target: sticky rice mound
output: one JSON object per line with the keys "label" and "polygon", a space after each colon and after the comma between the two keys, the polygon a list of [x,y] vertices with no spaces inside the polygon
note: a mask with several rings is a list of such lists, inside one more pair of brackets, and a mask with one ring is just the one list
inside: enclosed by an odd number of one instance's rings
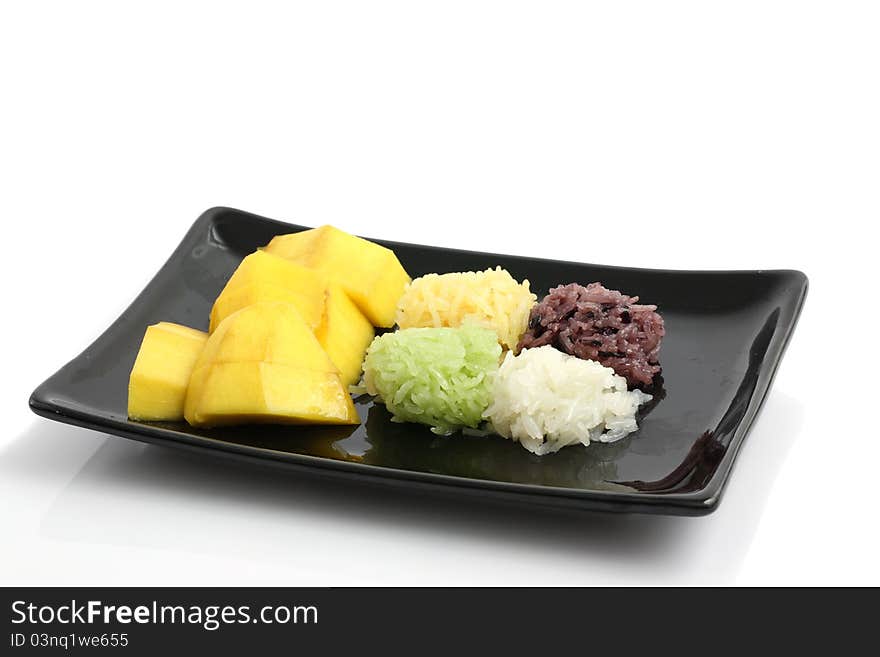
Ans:
{"label": "sticky rice mound", "polygon": [[458,328],[414,328],[400,330],[375,337],[365,357],[363,386],[369,394],[378,396],[392,414],[395,422],[415,422],[430,425],[435,433],[446,435],[464,427],[476,428],[482,421],[482,414],[490,402],[492,379],[498,368],[501,351],[495,332],[489,329],[469,325]]}
{"label": "sticky rice mound", "polygon": [[511,349],[515,347],[528,326],[529,314],[537,299],[530,291],[528,279],[519,284],[508,271],[499,267],[485,271],[438,274],[428,274],[412,281],[399,301],[396,320],[401,329],[417,327],[457,327],[467,323],[494,329],[503,348]]}
{"label": "sticky rice mound", "polygon": [[631,297],[596,282],[584,286],[574,283],[553,288],[531,311],[528,328],[519,343],[518,349],[550,345],[566,353],[585,359],[598,361],[625,378],[630,386],[651,387],[654,378],[661,370],[658,359],[661,342],[665,334],[664,321],[653,304],[641,304],[637,296]]}
{"label": "sticky rice mound", "polygon": [[639,406],[652,398],[639,390],[627,391],[626,380],[598,362],[567,355],[549,345],[537,348],[523,349],[517,356],[508,351],[494,379],[492,390],[493,400],[483,415],[498,434],[518,442],[527,450],[538,455],[555,452],[563,447],[576,444],[589,445],[591,441],[614,442],[637,430],[635,415]]}

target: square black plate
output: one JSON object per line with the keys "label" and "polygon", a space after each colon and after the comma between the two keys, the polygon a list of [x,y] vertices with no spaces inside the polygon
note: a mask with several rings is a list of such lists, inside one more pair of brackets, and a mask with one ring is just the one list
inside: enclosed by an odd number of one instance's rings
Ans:
{"label": "square black plate", "polygon": [[400,486],[499,497],[511,501],[615,511],[701,515],[715,508],[738,451],[766,395],[805,298],[808,280],[802,273],[790,270],[709,272],[636,269],[554,261],[387,242],[413,277],[432,272],[475,270],[502,264],[517,279],[528,278],[539,298],[557,283],[598,281],[658,305],[668,328],[661,351],[662,389],[640,414],[640,431],[617,443],[568,448],[541,458],[500,437],[438,437],[418,425],[392,423],[384,407],[364,397],[356,401],[363,424],[355,428],[255,426],[200,431],[182,423],[140,423],[126,419],[128,377],[146,326],[164,319],[206,330],[211,304],[241,259],[276,235],[304,229],[230,208],[214,208],[201,215],[161,270],[125,312],[91,346],[37,388],[30,400],[31,409],[44,417],[141,441],[312,470],[326,476],[341,476]]}

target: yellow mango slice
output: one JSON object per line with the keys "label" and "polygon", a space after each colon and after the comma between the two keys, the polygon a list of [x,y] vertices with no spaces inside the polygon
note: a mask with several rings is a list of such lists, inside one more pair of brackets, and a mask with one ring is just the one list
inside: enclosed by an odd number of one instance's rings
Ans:
{"label": "yellow mango slice", "polygon": [[184,419],[184,405],[188,383],[196,362],[206,343],[209,334],[170,322],[160,322],[147,328],[130,375],[128,394],[128,416],[132,419],[143,421],[178,421]]}
{"label": "yellow mango slice", "polygon": [[338,369],[329,358],[296,308],[291,304],[276,302],[250,305],[226,318],[211,335],[195,366],[200,367],[208,363],[227,362],[275,362],[297,366],[306,369],[339,373]]}
{"label": "yellow mango slice", "polygon": [[328,291],[324,320],[315,335],[329,357],[340,371],[342,380],[346,386],[355,383],[359,380],[363,362],[367,348],[373,340],[375,332],[371,323],[351,300],[342,287],[337,284],[331,284]]}
{"label": "yellow mango slice", "polygon": [[329,225],[292,234],[276,236],[264,249],[268,252],[322,272],[332,281],[341,285],[362,312],[374,326],[390,327],[394,325],[397,302],[410,278],[393,252],[389,249],[347,233]]}
{"label": "yellow mango slice", "polygon": [[294,305],[312,330],[319,326],[323,318],[327,279],[322,273],[291,261],[262,251],[257,251],[244,258],[216,300],[211,312],[209,332],[213,332],[227,316],[247,306],[263,302],[285,302]]}
{"label": "yellow mango slice", "polygon": [[340,378],[339,371],[327,355],[299,312],[292,304],[275,302],[250,305],[230,315],[220,323],[208,340],[194,367],[187,392],[184,413],[188,422],[196,427],[241,423],[294,423],[358,424],[359,420],[350,397]]}
{"label": "yellow mango slice", "polygon": [[226,317],[239,310],[250,305],[267,302],[284,302],[295,306],[303,317],[309,327],[313,330],[317,329],[322,321],[325,291],[323,287],[314,288],[307,294],[295,292],[283,287],[267,283],[253,283],[244,286],[231,289],[225,289],[217,299],[211,311],[209,332],[213,332]]}
{"label": "yellow mango slice", "polygon": [[315,371],[278,363],[256,362],[227,362],[207,365],[195,370],[190,389],[198,391],[198,399],[187,418],[192,425],[211,426],[246,423],[309,424],[357,424],[359,420],[351,398],[336,373]]}

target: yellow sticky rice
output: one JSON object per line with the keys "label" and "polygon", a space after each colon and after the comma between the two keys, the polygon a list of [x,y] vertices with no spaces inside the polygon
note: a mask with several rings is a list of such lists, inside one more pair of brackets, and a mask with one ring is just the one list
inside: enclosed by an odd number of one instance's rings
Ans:
{"label": "yellow sticky rice", "polygon": [[440,274],[429,274],[412,280],[398,303],[396,322],[401,329],[424,327],[459,327],[466,323],[496,330],[501,346],[513,350],[527,327],[530,311],[536,300],[536,296],[530,292],[528,279],[519,284],[507,271],[499,267],[479,272],[467,272]]}

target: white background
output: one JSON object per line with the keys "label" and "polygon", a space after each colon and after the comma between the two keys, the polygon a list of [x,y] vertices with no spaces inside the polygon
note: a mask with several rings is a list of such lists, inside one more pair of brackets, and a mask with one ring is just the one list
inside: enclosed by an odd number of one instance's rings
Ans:
{"label": "white background", "polygon": [[[880,217],[880,24],[876,2],[761,2],[536,3],[233,3],[4,2],[0,11],[0,182],[3,292],[0,463],[0,584],[217,584],[294,585],[389,584],[880,584],[877,477],[880,459],[876,412],[878,314],[875,240],[868,233]],[[222,204],[308,225],[332,223],[352,232],[396,240],[621,265],[669,268],[797,268],[811,277],[808,302],[763,411],[748,439],[718,512],[696,519],[520,511],[472,502],[440,503],[207,460],[56,424],[31,415],[25,402],[33,388],[93,340],[143,288],[202,210]]]}

